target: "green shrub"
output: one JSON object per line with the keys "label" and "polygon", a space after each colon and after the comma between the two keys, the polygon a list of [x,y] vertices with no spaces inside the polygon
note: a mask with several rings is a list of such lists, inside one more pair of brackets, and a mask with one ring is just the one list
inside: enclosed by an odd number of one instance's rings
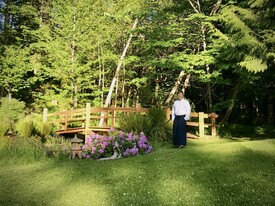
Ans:
{"label": "green shrub", "polygon": [[154,108],[150,108],[148,114],[133,113],[127,114],[122,114],[118,122],[120,129],[124,131],[125,132],[133,132],[137,133],[144,132],[150,141],[158,141],[171,142],[172,140],[172,127],[170,123],[166,118],[166,114],[165,110],[161,108],[153,107]]}
{"label": "green shrub", "polygon": [[38,114],[33,113],[33,114],[27,116],[17,121],[15,128],[19,135],[23,137],[29,137],[33,135],[35,136],[36,135],[40,137],[44,138],[52,133],[53,128],[51,124],[47,123],[44,123],[42,120],[42,116]]}
{"label": "green shrub", "polygon": [[0,114],[2,121],[3,122],[8,125],[10,130],[14,130],[14,126],[17,121],[18,120],[24,117],[25,103],[12,98],[10,99],[6,98],[2,98],[0,102],[1,103],[0,110]]}
{"label": "green shrub", "polygon": [[224,133],[223,131],[222,137],[228,139],[232,139],[233,138],[231,133],[227,131],[225,131]]}
{"label": "green shrub", "polygon": [[32,136],[34,131],[34,125],[33,121],[30,116],[28,116],[19,120],[18,121],[15,126],[15,128],[17,132],[19,135],[19,136],[28,138]]}
{"label": "green shrub", "polygon": [[56,137],[50,136],[46,136],[45,138],[46,140],[44,146],[45,144],[46,153],[48,157],[62,157],[62,155],[68,157],[68,156],[70,152],[70,150],[71,144],[69,140],[62,139],[64,138],[60,136]]}
{"label": "green shrub", "polygon": [[4,122],[0,121],[0,137],[4,137],[8,131],[9,127],[9,125]]}
{"label": "green shrub", "polygon": [[266,128],[262,126],[258,126],[254,128],[255,134],[258,135],[264,135],[266,132]]}
{"label": "green shrub", "polygon": [[0,135],[0,160],[5,159],[7,159],[9,157],[9,153],[10,145],[11,143],[9,138],[7,137],[3,137],[5,136],[1,137]]}
{"label": "green shrub", "polygon": [[0,138],[0,160],[3,161],[11,161],[16,162],[16,161],[21,163],[24,162],[29,162],[37,160],[41,160],[45,158],[45,149],[41,141],[41,139],[32,137],[30,138],[23,138],[21,137],[12,139],[7,137],[4,137]]}
{"label": "green shrub", "polygon": [[157,107],[153,107],[149,109],[148,116],[153,123],[151,128],[148,134],[148,138],[152,140],[168,142],[171,142],[172,140],[172,126],[169,120],[166,119],[166,113],[164,109]]}
{"label": "green shrub", "polygon": [[51,124],[42,122],[41,121],[39,129],[37,128],[36,128],[39,134],[43,137],[49,136],[52,132],[53,127],[52,126]]}
{"label": "green shrub", "polygon": [[[263,127],[259,127],[251,125],[237,124],[230,124],[217,128],[219,129],[218,133],[219,133],[221,137],[226,136],[240,137],[245,136],[253,136],[261,134],[263,134],[264,130],[264,128]],[[231,135],[228,135],[229,134]]]}
{"label": "green shrub", "polygon": [[43,122],[43,119],[41,114],[37,114],[33,113],[31,116],[33,121],[34,129],[34,134],[39,136],[43,138],[52,134],[53,126],[51,124]]}
{"label": "green shrub", "polygon": [[152,124],[151,119],[147,116],[149,115],[138,113],[132,113],[128,114],[121,114],[120,119],[119,117],[118,122],[120,129],[127,133],[132,132],[138,133],[143,132],[147,135],[148,134],[149,134]]}

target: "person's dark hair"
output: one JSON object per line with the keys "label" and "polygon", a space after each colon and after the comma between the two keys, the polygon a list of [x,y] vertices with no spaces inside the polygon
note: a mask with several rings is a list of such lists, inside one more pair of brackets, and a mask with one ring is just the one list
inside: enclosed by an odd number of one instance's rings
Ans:
{"label": "person's dark hair", "polygon": [[179,93],[183,94],[183,91],[179,91],[178,94],[181,94]]}

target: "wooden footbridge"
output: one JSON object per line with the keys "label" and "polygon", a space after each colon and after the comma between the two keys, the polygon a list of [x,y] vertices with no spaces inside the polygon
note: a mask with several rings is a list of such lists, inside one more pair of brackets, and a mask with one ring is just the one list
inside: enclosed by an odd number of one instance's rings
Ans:
{"label": "wooden footbridge", "polygon": [[[116,119],[121,118],[121,114],[124,113],[128,114],[133,112],[138,113],[145,113],[150,110],[147,108],[142,108],[140,104],[136,104],[136,107],[110,107],[106,108],[102,107],[91,107],[90,103],[87,103],[85,108],[73,110],[68,110],[59,112],[49,113],[47,108],[44,109],[43,114],[43,122],[53,124],[56,129],[55,133],[60,134],[81,133],[88,136],[91,132],[100,133],[105,133],[111,128],[116,128]],[[199,134],[195,135],[188,133],[188,138],[195,138],[204,137],[210,135],[205,135],[204,129],[211,126],[211,137],[216,137],[216,121],[217,115],[213,113],[211,114],[206,114],[202,112],[198,113],[191,113],[190,117],[192,121],[188,121],[186,125],[191,126],[199,127]],[[171,109],[166,109],[166,114],[167,120],[171,120]],[[103,119],[103,124],[100,126],[98,126],[101,119]],[[208,118],[208,123],[204,120]]]}
{"label": "wooden footbridge", "polygon": [[[87,135],[93,132],[107,132],[111,128],[116,128],[116,119],[120,118],[120,114],[124,113],[139,112],[137,113],[146,112],[150,110],[147,108],[143,108],[138,104],[134,107],[123,107],[125,108],[117,107],[107,107],[109,108],[101,107],[91,107],[90,103],[86,103],[86,108],[72,110],[68,110],[59,112],[49,113],[48,112],[47,108],[44,108],[43,115],[43,121],[55,125],[57,129],[55,133],[59,134],[80,133]],[[103,124],[100,126],[98,126],[101,119],[103,119]]]}

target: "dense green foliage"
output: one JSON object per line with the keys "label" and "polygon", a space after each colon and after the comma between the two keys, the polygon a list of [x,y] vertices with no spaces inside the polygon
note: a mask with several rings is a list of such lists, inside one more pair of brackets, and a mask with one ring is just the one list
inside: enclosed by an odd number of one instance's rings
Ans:
{"label": "dense green foliage", "polygon": [[26,163],[38,161],[47,161],[50,157],[54,157],[57,159],[68,159],[70,152],[71,145],[70,141],[63,138],[64,137],[56,136],[55,137],[49,136],[42,138],[36,136],[27,137],[24,133],[17,137],[12,136],[6,137],[0,137],[0,162],[5,163],[3,162],[10,163]]}
{"label": "dense green foliage", "polygon": [[150,138],[155,141],[167,142],[171,143],[172,139],[172,126],[171,122],[167,120],[165,110],[161,108],[155,108],[153,107],[149,109],[148,116],[150,119],[152,123],[152,125],[148,133],[149,137]]}
{"label": "dense green foliage", "polygon": [[158,147],[156,151],[151,154],[111,161],[71,160],[66,159],[60,160],[38,161],[27,164],[23,161],[16,164],[11,164],[6,161],[0,160],[0,205],[7,205],[107,205],[215,205],[271,205],[275,202],[274,195],[275,190],[274,186],[275,170],[274,160],[275,156],[274,140],[248,141],[238,141],[221,140],[217,141],[190,141],[187,149],[176,149],[169,146]]}
{"label": "dense green foliage", "polygon": [[[177,90],[185,90],[186,97],[193,103],[195,111],[218,112],[222,123],[274,124],[275,94],[274,86],[275,48],[274,0],[249,0],[243,1],[233,0],[212,0],[204,1],[186,0],[182,1],[174,0],[153,1],[135,0],[104,1],[98,0],[71,0],[67,1],[55,0],[46,1],[38,0],[26,1],[4,0],[0,2],[0,97],[13,97],[25,102],[30,111],[40,112],[44,106],[54,110],[82,107],[89,101],[95,106],[103,105],[121,55],[131,33],[132,39],[116,82],[111,104],[118,106],[131,106],[139,101],[143,106],[164,105],[166,100],[180,73],[184,74]],[[139,24],[135,30],[130,29],[137,18]],[[165,105],[171,106],[172,101]]]}
{"label": "dense green foliage", "polygon": [[172,138],[172,127],[170,121],[167,120],[165,110],[161,108],[153,107],[152,106],[147,114],[134,113],[126,114],[122,114],[118,120],[118,126],[121,130],[130,133],[128,132],[133,132],[139,134],[140,132],[144,132],[150,141],[152,141],[171,142]]}
{"label": "dense green foliage", "polygon": [[132,132],[137,133],[143,132],[148,135],[152,127],[152,122],[150,118],[145,114],[135,113],[131,113],[129,114],[121,114],[121,115],[118,121],[119,128],[123,131],[127,132],[128,133]]}
{"label": "dense green foliage", "polygon": [[11,131],[14,127],[16,122],[20,119],[24,117],[25,107],[25,103],[12,98],[13,99],[3,98],[2,98],[0,102],[0,117],[1,115],[0,123],[3,125],[8,125],[8,127]]}
{"label": "dense green foliage", "polygon": [[9,128],[8,124],[7,124],[0,122],[0,137],[4,137],[7,133]]}
{"label": "dense green foliage", "polygon": [[34,130],[34,126],[32,120],[25,118],[23,119],[21,119],[17,122],[16,127],[16,131],[18,132],[19,136],[23,137],[27,137],[27,138],[32,136]]}
{"label": "dense green foliage", "polygon": [[22,162],[26,163],[31,162],[44,160],[46,159],[46,155],[45,151],[44,146],[39,138],[23,138],[25,137],[15,138],[1,137],[0,152],[0,161],[3,162]]}

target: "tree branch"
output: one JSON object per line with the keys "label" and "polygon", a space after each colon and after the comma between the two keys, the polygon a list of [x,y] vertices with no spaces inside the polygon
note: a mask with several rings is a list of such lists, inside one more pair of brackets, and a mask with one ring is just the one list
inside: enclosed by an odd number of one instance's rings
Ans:
{"label": "tree branch", "polygon": [[222,2],[222,0],[218,0],[217,2],[212,9],[212,12],[211,10],[210,16],[212,16],[216,14]]}
{"label": "tree branch", "polygon": [[197,8],[196,8],[191,0],[188,0],[188,2],[189,2],[191,6],[194,10],[196,13],[200,13]]}
{"label": "tree branch", "polygon": [[200,14],[201,12],[200,1],[198,0],[197,1],[196,3],[198,7],[198,9],[197,9]]}

